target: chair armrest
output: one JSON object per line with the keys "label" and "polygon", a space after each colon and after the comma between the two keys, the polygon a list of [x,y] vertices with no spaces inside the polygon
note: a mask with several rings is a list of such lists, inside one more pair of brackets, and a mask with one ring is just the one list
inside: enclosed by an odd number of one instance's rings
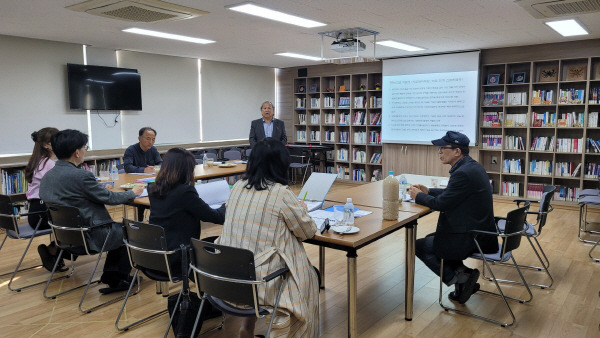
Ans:
{"label": "chair armrest", "polygon": [[36,211],[34,212],[29,212],[20,214],[17,216],[26,216],[40,214],[44,214],[48,212],[46,211]]}
{"label": "chair armrest", "polygon": [[517,199],[513,200],[517,205],[517,207],[520,207],[520,204],[526,202],[530,204],[533,203],[538,203],[541,201],[537,200],[533,200],[521,199]]}
{"label": "chair armrest", "polygon": [[480,230],[472,230],[468,232],[471,232],[474,236],[479,234],[486,235],[491,235],[495,237],[497,237],[500,235],[496,232],[492,232]]}
{"label": "chair armrest", "polygon": [[274,272],[263,278],[264,281],[267,282],[275,278],[280,276],[289,271],[290,270],[286,267],[284,268],[282,268]]}

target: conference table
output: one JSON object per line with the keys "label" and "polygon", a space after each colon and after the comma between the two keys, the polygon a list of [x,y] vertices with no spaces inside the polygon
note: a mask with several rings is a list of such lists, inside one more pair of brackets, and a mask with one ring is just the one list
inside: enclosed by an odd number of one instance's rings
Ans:
{"label": "conference table", "polygon": [[412,321],[415,265],[415,247],[417,219],[432,211],[427,207],[408,202],[402,202],[399,206],[398,219],[393,221],[383,220],[382,213],[383,180],[329,193],[326,197],[326,207],[336,204],[346,204],[346,198],[351,197],[355,206],[362,210],[372,211],[371,214],[355,219],[355,225],[361,230],[357,233],[340,235],[333,233],[318,234],[306,242],[320,246],[319,255],[319,266],[322,276],[322,285],[324,285],[325,277],[325,247],[340,250],[347,252],[347,282],[348,304],[348,337],[358,337],[357,319],[357,250],[400,229],[405,228],[405,252],[405,320]]}

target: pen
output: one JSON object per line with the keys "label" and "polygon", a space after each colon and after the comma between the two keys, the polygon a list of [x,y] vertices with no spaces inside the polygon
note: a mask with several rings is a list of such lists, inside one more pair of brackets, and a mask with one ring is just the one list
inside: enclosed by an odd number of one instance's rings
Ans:
{"label": "pen", "polygon": [[306,190],[304,197],[303,196],[303,201],[305,201],[307,195],[307,191]]}

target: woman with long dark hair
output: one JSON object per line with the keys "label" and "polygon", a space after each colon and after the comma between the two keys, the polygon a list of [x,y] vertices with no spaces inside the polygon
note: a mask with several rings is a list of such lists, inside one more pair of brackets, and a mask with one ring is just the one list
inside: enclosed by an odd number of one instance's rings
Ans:
{"label": "woman with long dark hair", "polygon": [[[319,315],[318,282],[317,275],[305,252],[302,241],[313,237],[317,230],[316,224],[308,214],[306,207],[295,195],[288,186],[289,153],[282,142],[268,138],[255,143],[248,161],[245,177],[234,185],[227,203],[227,212],[222,233],[215,243],[251,250],[255,256],[256,276],[258,280],[286,266],[291,270],[284,282],[281,298],[272,331],[272,336],[301,337],[317,337],[319,332]],[[278,284],[273,282],[270,286],[259,288],[259,298],[262,304],[274,305]],[[256,317],[246,317],[240,329],[240,337],[253,337]]]}
{"label": "woman with long dark hair", "polygon": [[[26,194],[29,204],[29,212],[45,212],[47,208],[39,196],[39,188],[42,177],[51,169],[55,166],[56,158],[51,145],[51,137],[60,130],[52,127],[46,127],[32,133],[31,137],[34,142],[34,146],[32,154],[25,169],[25,177],[28,184],[28,189]],[[38,245],[38,250],[43,266],[51,272],[58,255],[58,251],[54,241],[47,246],[44,244]],[[41,220],[38,230],[49,229],[46,213],[28,215],[28,221],[31,227],[35,228]],[[67,271],[62,258],[57,269],[59,271]]]}
{"label": "woman with long dark hair", "polygon": [[225,212],[225,203],[219,209],[213,209],[200,198],[194,186],[194,169],[196,164],[194,156],[188,151],[182,148],[172,148],[166,154],[154,184],[150,184],[148,188],[150,203],[150,214],[149,223],[164,227],[165,231],[168,249],[173,250],[179,248],[180,244],[189,245],[191,238],[199,238],[201,230],[201,221],[223,224]]}

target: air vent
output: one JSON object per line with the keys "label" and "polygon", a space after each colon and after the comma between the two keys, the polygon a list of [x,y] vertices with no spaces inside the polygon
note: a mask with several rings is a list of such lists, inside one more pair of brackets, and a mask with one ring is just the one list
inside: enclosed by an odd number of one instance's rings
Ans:
{"label": "air vent", "polygon": [[552,1],[544,0],[516,0],[515,2],[522,7],[534,17],[539,19],[582,14],[600,12],[600,0],[556,0]]}
{"label": "air vent", "polygon": [[120,20],[139,22],[153,23],[170,20],[180,20],[193,18],[204,14],[208,14],[208,12],[174,4],[158,0],[90,0],[85,2],[66,7],[67,9]]}

